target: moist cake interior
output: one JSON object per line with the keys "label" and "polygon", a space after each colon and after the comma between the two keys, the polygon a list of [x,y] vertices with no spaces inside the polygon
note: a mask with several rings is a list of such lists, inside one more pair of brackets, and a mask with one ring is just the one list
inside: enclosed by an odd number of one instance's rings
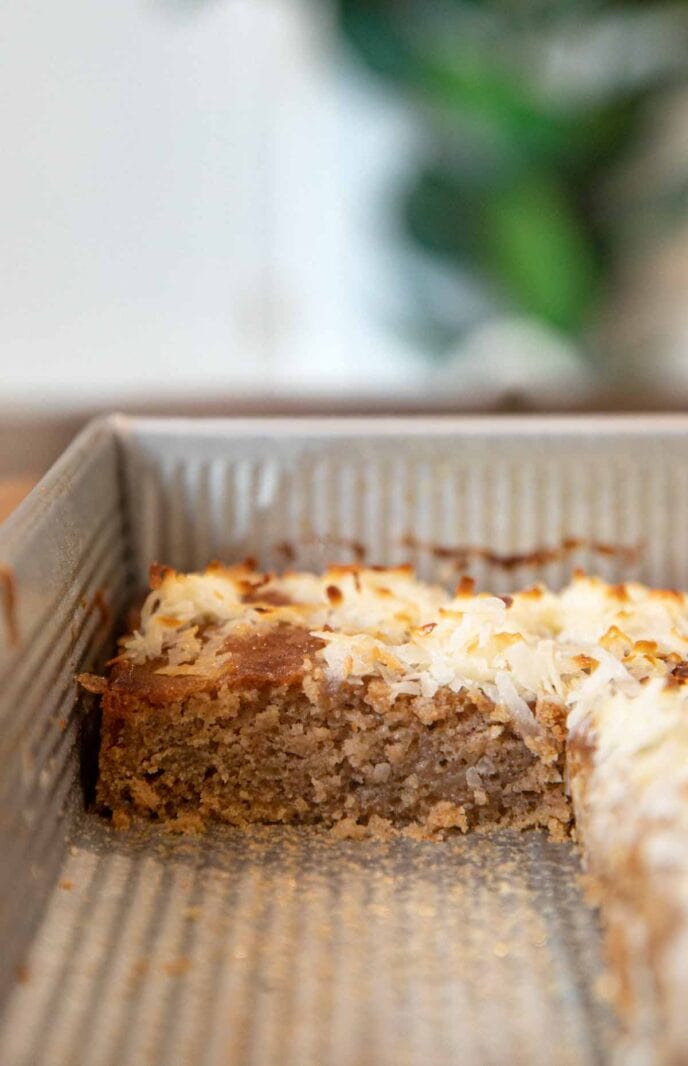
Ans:
{"label": "moist cake interior", "polygon": [[[99,795],[123,825],[133,812],[179,822],[180,826],[193,829],[212,819],[232,824],[302,822],[336,826],[339,835],[359,835],[365,828],[379,832],[394,825],[429,830],[545,826],[559,836],[571,817],[563,786],[563,718],[559,706],[542,703],[537,714],[548,726],[539,753],[526,745],[502,709],[479,693],[441,691],[430,699],[402,694],[392,703],[387,686],[378,679],[334,688],[312,674],[307,684],[300,683],[295,664],[310,642],[295,637],[300,631],[281,626],[264,637],[253,638],[245,650],[236,641],[231,682],[196,686],[175,681],[120,668],[111,684],[117,709],[104,717]],[[271,665],[258,679],[249,662]]]}

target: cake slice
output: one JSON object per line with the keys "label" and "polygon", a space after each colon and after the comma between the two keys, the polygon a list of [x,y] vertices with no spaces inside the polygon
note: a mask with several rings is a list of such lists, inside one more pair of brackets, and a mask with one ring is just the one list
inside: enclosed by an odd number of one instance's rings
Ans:
{"label": "cake slice", "polygon": [[546,619],[555,599],[540,589],[505,598],[475,593],[465,580],[454,595],[415,580],[410,570],[333,567],[320,576],[292,573],[278,578],[244,567],[212,567],[202,574],[183,575],[154,567],[150,591],[135,632],[125,640],[108,678],[86,681],[104,693],[98,796],[120,826],[137,814],[195,827],[207,822],[323,823],[346,835],[392,826],[431,832],[451,828],[543,825],[561,836],[571,819],[563,784],[565,724],[564,685]]}
{"label": "cake slice", "polygon": [[591,579],[574,584],[562,597],[565,625],[560,638],[598,641],[626,671],[595,692],[581,684],[572,696],[568,725],[567,764],[578,835],[596,898],[601,905],[615,1003],[631,1026],[634,1044],[633,1062],[682,1064],[688,1061],[688,1015],[684,1009],[688,992],[688,624],[688,602],[684,594],[629,585],[610,588]]}

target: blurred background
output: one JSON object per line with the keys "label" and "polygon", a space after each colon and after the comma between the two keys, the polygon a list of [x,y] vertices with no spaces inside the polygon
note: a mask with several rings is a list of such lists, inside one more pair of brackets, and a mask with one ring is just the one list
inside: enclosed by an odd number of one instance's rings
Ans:
{"label": "blurred background", "polygon": [[168,413],[229,413],[681,409],[688,398],[688,3],[608,0],[130,0],[107,5],[81,0],[7,0],[3,12],[0,106],[2,240],[0,244],[0,513],[12,506],[89,415],[111,409]]}

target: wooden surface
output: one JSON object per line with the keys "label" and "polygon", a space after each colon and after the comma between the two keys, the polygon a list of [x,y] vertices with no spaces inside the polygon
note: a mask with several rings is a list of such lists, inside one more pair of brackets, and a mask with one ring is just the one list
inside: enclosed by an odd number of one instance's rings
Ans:
{"label": "wooden surface", "polygon": [[18,505],[30,491],[38,478],[33,475],[17,477],[0,480],[0,522],[4,520]]}

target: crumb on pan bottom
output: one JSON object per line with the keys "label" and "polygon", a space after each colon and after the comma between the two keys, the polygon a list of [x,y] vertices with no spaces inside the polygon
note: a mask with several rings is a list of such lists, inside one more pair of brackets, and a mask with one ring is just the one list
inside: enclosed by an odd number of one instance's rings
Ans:
{"label": "crumb on pan bottom", "polygon": [[171,703],[149,704],[111,692],[105,696],[98,800],[113,811],[114,824],[125,827],[134,816],[154,817],[186,832],[213,821],[241,826],[253,823],[322,823],[343,837],[405,829],[420,835],[436,835],[446,830],[545,827],[555,836],[565,836],[572,816],[563,785],[563,711],[550,702],[535,711],[548,730],[542,755],[529,749],[495,705],[484,696],[443,691],[431,700],[401,695],[391,705],[386,685],[375,679],[364,686],[332,688],[322,684],[200,692]]}

